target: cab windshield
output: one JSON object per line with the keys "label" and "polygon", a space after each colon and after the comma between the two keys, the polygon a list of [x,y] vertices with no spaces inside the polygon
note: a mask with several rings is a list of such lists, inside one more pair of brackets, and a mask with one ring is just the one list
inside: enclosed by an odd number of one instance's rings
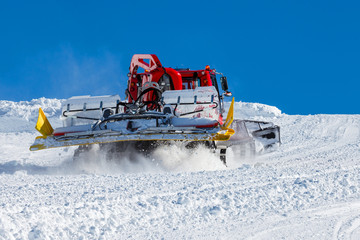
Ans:
{"label": "cab windshield", "polygon": [[200,78],[196,77],[198,78],[188,77],[183,77],[182,80],[182,85],[183,89],[194,89],[199,86],[200,86]]}

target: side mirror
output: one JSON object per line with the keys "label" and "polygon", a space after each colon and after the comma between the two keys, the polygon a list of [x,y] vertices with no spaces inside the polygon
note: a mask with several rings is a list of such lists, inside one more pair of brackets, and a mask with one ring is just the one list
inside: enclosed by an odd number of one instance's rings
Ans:
{"label": "side mirror", "polygon": [[228,97],[233,95],[232,94],[232,93],[228,91],[228,85],[226,76],[222,76],[221,78],[220,76],[220,81],[222,89],[225,93],[223,94]]}
{"label": "side mirror", "polygon": [[221,78],[220,76],[220,80],[221,86],[223,91],[227,92],[228,88],[228,85],[226,76],[222,76]]}

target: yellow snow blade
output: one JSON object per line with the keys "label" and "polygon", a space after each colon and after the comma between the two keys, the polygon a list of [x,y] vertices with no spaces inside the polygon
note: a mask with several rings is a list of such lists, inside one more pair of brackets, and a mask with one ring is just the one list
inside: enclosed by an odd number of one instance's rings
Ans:
{"label": "yellow snow blade", "polygon": [[30,146],[30,151],[33,151],[46,149],[48,148],[43,144],[38,144]]}
{"label": "yellow snow blade", "polygon": [[52,135],[48,136],[40,136],[36,138],[34,143],[30,148],[31,151],[34,151],[52,148],[64,147],[84,145],[106,143],[116,142],[137,141],[228,141],[235,132],[233,129],[227,128],[229,129],[223,129],[216,133],[187,134],[183,134],[180,136],[175,136],[175,134],[165,134],[161,133],[157,134],[146,134],[124,135],[120,134],[120,135],[100,137],[88,137],[80,138],[69,140],[56,140]]}
{"label": "yellow snow blade", "polygon": [[44,137],[46,137],[53,134],[53,129],[51,125],[45,115],[42,109],[40,107],[39,109],[39,114],[36,126],[35,125],[35,129],[39,131]]}
{"label": "yellow snow blade", "polygon": [[226,141],[230,139],[230,137],[236,132],[233,129],[229,128],[227,128],[225,133],[218,133],[211,139],[214,141]]}
{"label": "yellow snow blade", "polygon": [[227,117],[223,125],[222,124],[222,129],[226,129],[230,126],[233,121],[234,117],[233,114],[234,116],[234,96],[231,103],[231,104],[228,111]]}

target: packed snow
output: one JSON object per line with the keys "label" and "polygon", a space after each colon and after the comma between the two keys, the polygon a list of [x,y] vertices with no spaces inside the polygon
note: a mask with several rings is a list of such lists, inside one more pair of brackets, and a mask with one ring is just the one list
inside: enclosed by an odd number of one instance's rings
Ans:
{"label": "packed snow", "polygon": [[[230,154],[227,167],[209,150],[201,147],[195,151],[185,150],[181,144],[160,147],[149,159],[132,152],[125,152],[121,159],[105,160],[95,147],[87,158],[73,163],[72,157],[76,147],[29,152],[29,147],[38,134],[34,128],[40,106],[54,127],[61,127],[60,114],[62,100],[41,98],[27,102],[0,101],[0,239],[360,239],[360,115],[313,115],[305,116],[285,114],[275,107],[262,104],[237,102],[235,106],[235,118],[269,121],[281,126],[282,145],[277,149],[251,159],[243,159]],[[136,154],[136,161],[130,161],[130,155]]]}

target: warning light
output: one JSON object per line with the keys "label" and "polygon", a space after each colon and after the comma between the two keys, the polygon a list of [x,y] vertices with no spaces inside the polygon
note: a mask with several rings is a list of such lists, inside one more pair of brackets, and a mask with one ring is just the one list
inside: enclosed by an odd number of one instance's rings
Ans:
{"label": "warning light", "polygon": [[210,66],[208,65],[206,65],[205,70],[211,71],[210,70]]}

